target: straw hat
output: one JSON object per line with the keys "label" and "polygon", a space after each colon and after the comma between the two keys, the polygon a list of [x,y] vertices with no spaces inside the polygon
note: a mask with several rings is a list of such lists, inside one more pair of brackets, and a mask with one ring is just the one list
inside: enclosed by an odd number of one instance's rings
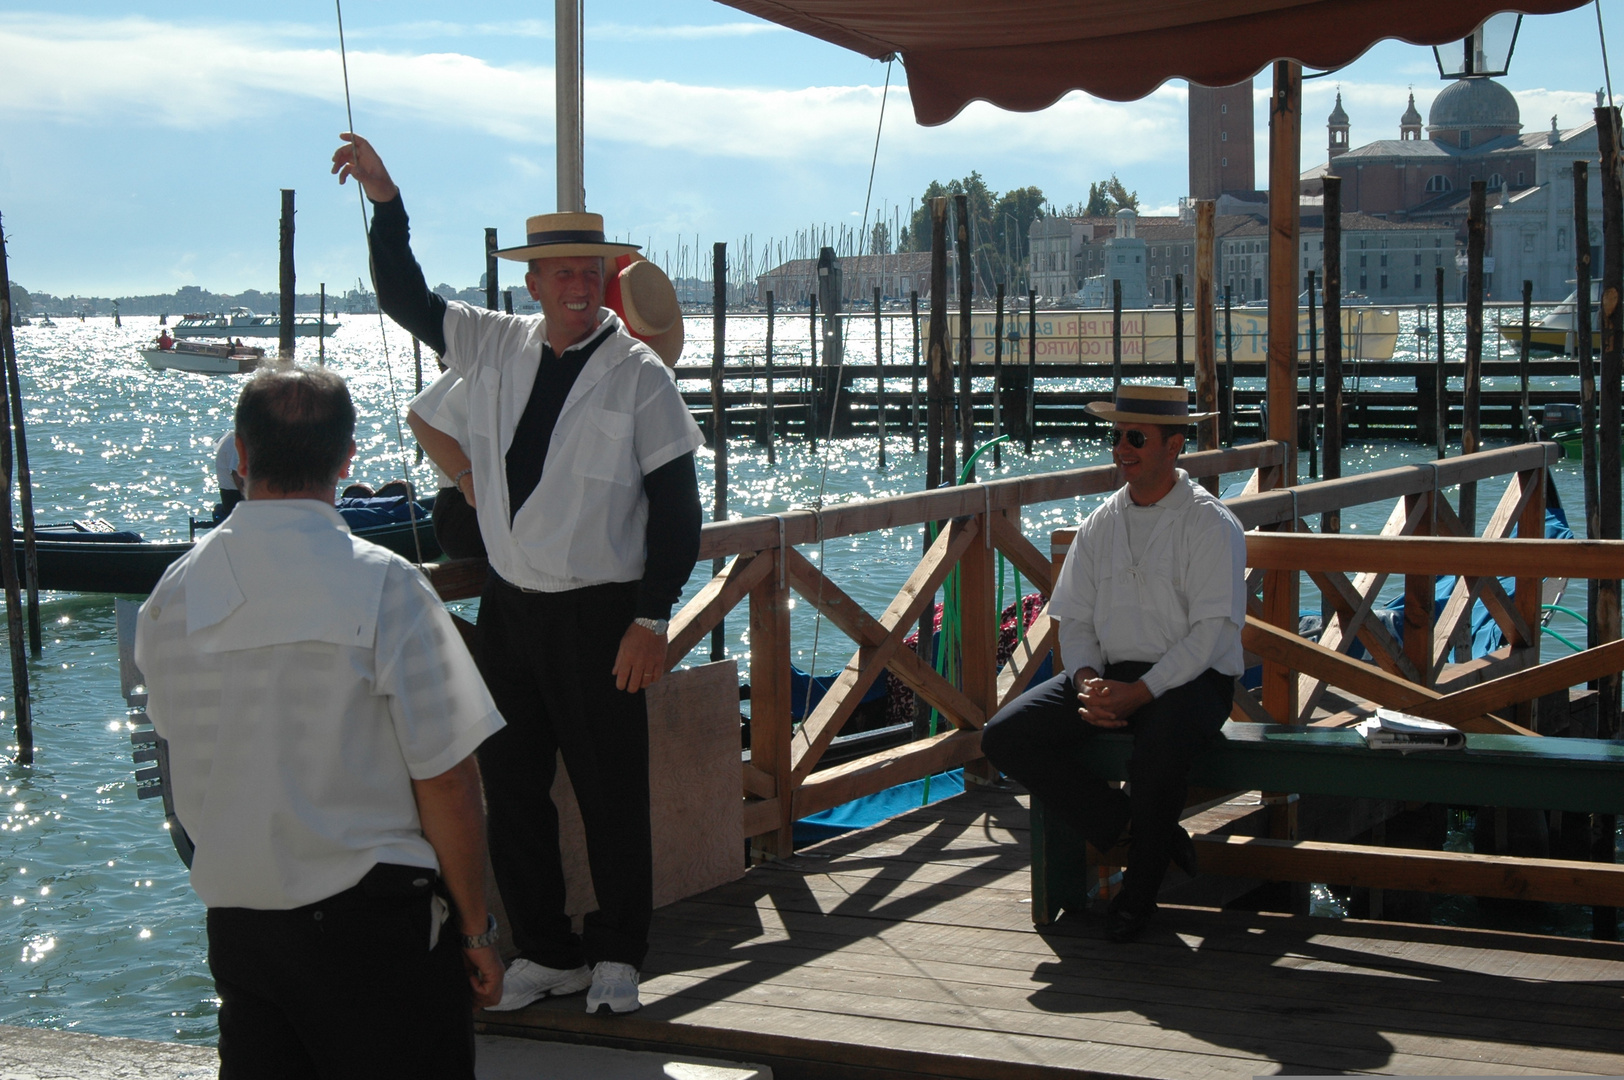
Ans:
{"label": "straw hat", "polygon": [[525,263],[532,259],[590,256],[616,257],[639,249],[637,245],[609,242],[605,239],[602,216],[594,213],[559,212],[528,217],[526,229],[527,239],[523,246],[498,250],[497,256]]}
{"label": "straw hat", "polygon": [[651,347],[668,366],[675,366],[684,345],[684,329],[681,309],[673,285],[662,269],[638,255],[631,255],[629,264],[621,269],[606,294],[606,303],[621,314],[628,330]]}
{"label": "straw hat", "polygon": [[1181,386],[1134,385],[1124,384],[1117,389],[1114,403],[1092,402],[1085,406],[1089,412],[1108,421],[1132,424],[1148,424],[1177,426],[1217,417],[1216,412],[1194,413],[1189,412],[1188,390]]}

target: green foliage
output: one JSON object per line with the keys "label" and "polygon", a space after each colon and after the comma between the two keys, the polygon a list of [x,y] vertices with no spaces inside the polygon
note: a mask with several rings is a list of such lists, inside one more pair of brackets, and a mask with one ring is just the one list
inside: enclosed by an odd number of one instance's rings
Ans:
{"label": "green foliage", "polygon": [[12,280],[9,284],[10,299],[13,311],[26,315],[33,312],[33,300],[28,291]]}
{"label": "green foliage", "polygon": [[1029,250],[1028,231],[1033,221],[1043,216],[1044,193],[1034,186],[1013,189],[1001,195],[991,190],[978,171],[961,180],[931,181],[902,235],[899,250],[930,251],[932,231],[929,202],[936,197],[949,197],[947,239],[950,248],[956,246],[955,196],[965,195],[972,256],[977,294],[992,296],[995,282],[1006,282],[1011,292],[1022,289]]}
{"label": "green foliage", "polygon": [[890,229],[888,223],[881,221],[875,223],[872,227],[870,239],[869,253],[879,255],[890,254],[892,250],[891,244]]}
{"label": "green foliage", "polygon": [[1117,175],[1113,173],[1109,179],[1090,184],[1088,203],[1084,210],[1084,216],[1110,216],[1122,209],[1138,209],[1139,203],[1137,193],[1127,191]]}

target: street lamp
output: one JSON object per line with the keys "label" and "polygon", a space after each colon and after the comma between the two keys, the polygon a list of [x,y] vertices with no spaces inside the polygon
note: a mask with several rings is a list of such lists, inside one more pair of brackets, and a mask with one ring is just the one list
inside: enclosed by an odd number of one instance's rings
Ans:
{"label": "street lamp", "polygon": [[1506,75],[1523,15],[1513,12],[1503,12],[1491,16],[1463,39],[1433,48],[1441,79],[1450,80],[1473,77],[1497,77]]}

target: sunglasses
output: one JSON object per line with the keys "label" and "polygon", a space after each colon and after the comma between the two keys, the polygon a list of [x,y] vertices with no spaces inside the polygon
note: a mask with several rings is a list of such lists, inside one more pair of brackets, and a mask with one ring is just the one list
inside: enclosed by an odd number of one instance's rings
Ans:
{"label": "sunglasses", "polygon": [[1108,436],[1109,445],[1114,447],[1125,438],[1131,447],[1135,449],[1143,448],[1147,440],[1146,434],[1139,430],[1131,430],[1113,429]]}

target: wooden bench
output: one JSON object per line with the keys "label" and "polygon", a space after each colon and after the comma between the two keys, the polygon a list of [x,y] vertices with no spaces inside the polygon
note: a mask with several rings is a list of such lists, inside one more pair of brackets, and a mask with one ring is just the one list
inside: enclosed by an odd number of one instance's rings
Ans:
{"label": "wooden bench", "polygon": [[[1368,749],[1357,732],[1347,729],[1280,726],[1231,722],[1191,768],[1190,785],[1235,792],[1254,790],[1437,803],[1613,814],[1624,813],[1624,742],[1469,733],[1465,750],[1404,753]],[[1624,865],[1236,837],[1197,836],[1202,872],[1273,880],[1406,889],[1457,894],[1624,906]],[[1036,796],[1031,807],[1033,918],[1043,926],[1065,909],[1080,911],[1089,905],[1095,865],[1122,866],[1123,852],[1096,853],[1065,823],[1047,818]],[[1097,735],[1086,768],[1104,780],[1125,780],[1133,741],[1127,733]]]}

